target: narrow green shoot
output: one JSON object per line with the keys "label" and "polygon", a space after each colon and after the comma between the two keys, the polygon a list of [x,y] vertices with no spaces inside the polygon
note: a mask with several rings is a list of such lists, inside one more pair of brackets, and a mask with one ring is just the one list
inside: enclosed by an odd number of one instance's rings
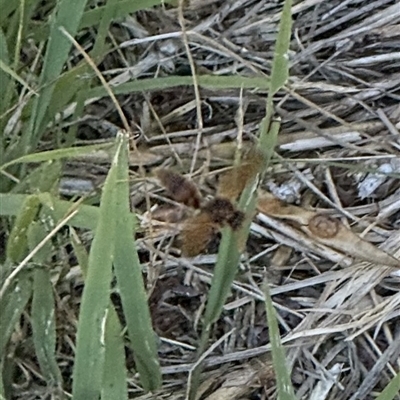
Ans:
{"label": "narrow green shoot", "polygon": [[[198,350],[198,355],[202,354],[206,349],[212,325],[221,314],[223,305],[227,298],[236,273],[240,257],[239,247],[237,243],[238,237],[245,241],[249,233],[250,221],[238,233],[234,233],[229,229],[224,230],[218,256],[204,317],[203,329]],[[280,124],[276,121],[271,124],[273,112],[273,96],[286,82],[288,78],[288,51],[290,42],[291,24],[291,0],[286,0],[281,18],[272,67],[271,79],[268,83],[270,89],[266,105],[266,117],[261,122],[258,147],[266,156],[265,169],[272,158],[273,150],[276,145]],[[255,210],[257,179],[244,190],[239,203],[239,208],[245,211],[247,216],[252,216]],[[193,372],[189,396],[190,400],[195,400],[199,382],[201,367],[201,363]]]}
{"label": "narrow green shoot", "polygon": [[46,112],[51,101],[56,81],[60,76],[70,50],[71,44],[60,31],[61,26],[73,36],[77,33],[87,0],[59,0],[57,6],[53,12],[51,27],[42,69],[39,81],[39,86],[41,90],[40,95],[35,99],[30,121],[29,128],[23,138],[23,154],[28,154],[31,150],[35,148],[42,134],[42,128]]}
{"label": "narrow green shoot", "polygon": [[118,212],[116,201],[116,195],[118,166],[121,161],[122,149],[124,145],[124,138],[119,134],[115,155],[104,185],[99,212],[99,218],[89,256],[87,277],[82,297],[77,336],[77,343],[73,376],[73,400],[98,400],[101,395],[105,356],[105,345],[106,324],[109,311],[110,293],[110,286],[112,275],[112,266],[114,251],[114,240],[116,232],[116,223]]}
{"label": "narrow green shoot", "polygon": [[128,151],[125,145],[121,155],[122,161],[118,168],[117,203],[118,212],[117,221],[117,229],[115,239],[115,252],[114,265],[123,308],[136,365],[143,388],[147,391],[157,389],[161,384],[161,372],[157,355],[156,338],[152,326],[147,298],[142,275],[142,270],[134,241],[136,221],[134,216],[134,224],[128,223],[131,217],[129,199]]}
{"label": "narrow green shoot", "polygon": [[266,310],[270,342],[271,344],[272,358],[276,379],[278,395],[278,400],[296,400],[291,380],[291,375],[286,363],[285,352],[280,338],[280,334],[276,315],[270,294],[268,283],[269,282],[265,281],[264,289]]}
{"label": "narrow green shoot", "polygon": [[29,226],[35,218],[38,212],[40,204],[39,196],[35,195],[30,195],[25,198],[24,203],[19,211],[7,242],[6,253],[7,259],[15,263],[20,262],[25,256],[28,249],[27,242],[27,231]]}
{"label": "narrow green shoot", "polygon": [[[115,309],[110,300],[109,310],[106,323],[105,332],[105,351],[103,377],[101,395],[101,400],[111,400],[115,399],[128,400],[127,383],[127,371],[125,361],[124,339],[122,333],[123,330]],[[85,248],[74,229],[70,227],[70,236],[72,245],[84,278],[87,279],[89,257]]]}
{"label": "narrow green shoot", "polygon": [[[33,340],[35,349],[35,353],[39,362],[41,372],[50,387],[62,388],[62,380],[61,373],[58,366],[55,352],[56,348],[55,309],[55,302],[53,294],[53,288],[50,277],[50,271],[44,267],[39,267],[47,262],[52,252],[52,247],[49,240],[33,258],[33,260],[38,266],[34,271],[33,296],[31,309]],[[31,251],[45,238],[47,233],[44,227],[40,223],[36,222],[31,224],[28,230],[28,243]]]}
{"label": "narrow green shoot", "polygon": [[77,157],[89,154],[89,153],[103,149],[111,148],[112,145],[109,143],[103,143],[101,144],[77,147],[64,148],[25,155],[13,160],[6,163],[0,166],[0,171],[3,171],[7,168],[13,165],[23,163],[36,163],[67,158]]}
{"label": "narrow green shoot", "polygon": [[392,378],[392,379],[382,392],[376,398],[376,400],[392,400],[396,398],[396,396],[399,396],[400,390],[400,371],[396,376]]}

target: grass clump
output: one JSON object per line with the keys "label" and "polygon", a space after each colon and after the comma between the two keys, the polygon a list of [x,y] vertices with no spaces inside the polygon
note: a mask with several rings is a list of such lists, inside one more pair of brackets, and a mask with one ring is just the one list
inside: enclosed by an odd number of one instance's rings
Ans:
{"label": "grass clump", "polygon": [[[356,252],[342,252],[335,243],[317,241],[299,223],[313,212],[340,218],[344,227],[392,256],[393,266],[399,257],[397,220],[399,184],[398,143],[397,8],[392,1],[373,1],[364,6],[357,1],[304,2],[205,1],[171,2],[158,0],[86,2],[60,0],[51,2],[0,2],[0,80],[3,91],[0,101],[0,230],[1,245],[0,307],[0,397],[8,399],[65,398],[81,399],[278,398],[349,399],[376,397],[387,400],[398,398],[398,336],[396,326],[399,309],[397,272],[372,260],[358,261]],[[205,199],[196,212],[206,214],[213,240],[198,239],[209,247],[195,258],[182,257],[181,231],[196,213],[163,196],[153,174],[157,168],[188,174]],[[247,184],[236,204],[218,199],[222,178],[239,176],[241,157],[256,147],[264,162]],[[271,215],[259,211],[257,195],[271,199]],[[226,217],[227,210],[209,210],[216,204],[231,206],[237,219]],[[222,236],[213,228],[222,217]],[[226,180],[222,186],[236,192]]]}

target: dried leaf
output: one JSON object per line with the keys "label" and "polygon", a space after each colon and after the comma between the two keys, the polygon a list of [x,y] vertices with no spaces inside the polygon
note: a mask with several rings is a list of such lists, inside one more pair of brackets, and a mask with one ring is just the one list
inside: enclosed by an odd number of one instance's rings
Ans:
{"label": "dried leaf", "polygon": [[338,219],[325,214],[315,212],[306,210],[300,207],[286,204],[275,198],[269,193],[263,193],[258,199],[257,207],[259,211],[270,216],[287,220],[293,223],[310,237],[320,243],[342,252],[355,258],[375,263],[379,265],[385,265],[400,268],[400,261],[359,237],[350,230]]}

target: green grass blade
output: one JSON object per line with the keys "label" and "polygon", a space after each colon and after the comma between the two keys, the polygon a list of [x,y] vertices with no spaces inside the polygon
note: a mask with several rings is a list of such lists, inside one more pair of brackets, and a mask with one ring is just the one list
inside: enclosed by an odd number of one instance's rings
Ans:
{"label": "green grass blade", "polygon": [[102,387],[101,400],[128,400],[127,379],[127,370],[125,364],[125,351],[121,325],[114,307],[110,306],[105,329],[105,338],[106,348],[105,352],[104,373]]}
{"label": "green grass blade", "polygon": [[[223,232],[216,265],[207,303],[202,334],[198,351],[199,355],[204,352],[207,344],[212,323],[219,317],[235,276],[240,258],[237,242],[238,234],[242,235],[241,241],[248,237],[250,222],[235,234],[227,227]],[[270,89],[267,101],[266,116],[263,120],[260,127],[260,138],[258,147],[266,156],[265,168],[267,167],[271,159],[277,140],[280,125],[278,121],[271,122],[273,103],[273,94],[284,85],[288,77],[287,53],[290,41],[291,23],[291,0],[286,0],[279,29],[276,46],[272,69],[271,82],[265,81],[262,85],[269,85]],[[247,216],[254,215],[256,201],[256,181],[247,186],[242,195],[239,202],[239,208],[245,211]],[[189,399],[195,399],[199,381],[201,365],[193,371]]]}
{"label": "green grass blade", "polygon": [[56,7],[53,12],[52,21],[49,38],[39,81],[39,86],[41,89],[40,96],[34,100],[29,129],[23,143],[25,147],[23,150],[25,154],[35,147],[41,135],[41,128],[44,117],[51,100],[56,80],[58,79],[66,62],[71,45],[70,41],[63,35],[59,28],[64,27],[72,36],[76,35],[83,13],[86,4],[86,0],[59,0]]}
{"label": "green grass blade", "polygon": [[[110,303],[105,330],[105,349],[104,372],[102,386],[102,392],[101,396],[102,400],[108,400],[119,399],[123,400],[128,398],[127,387],[127,372],[125,364],[125,359],[124,342],[122,332],[122,328],[116,312]],[[85,280],[87,278],[88,264],[88,255],[85,248],[74,229],[70,227],[70,233],[71,243],[81,269]]]}
{"label": "green grass blade", "polygon": [[[19,274],[17,278],[13,283],[6,291],[4,296],[0,300],[0,371],[1,375],[0,380],[0,393],[7,399],[11,398],[12,385],[13,379],[12,375],[14,371],[14,359],[7,357],[6,349],[16,324],[19,320],[32,294],[32,273],[24,271]],[[5,266],[1,264],[0,272],[4,273]]]}
{"label": "green grass blade", "polygon": [[108,33],[109,26],[113,19],[115,14],[116,7],[120,4],[121,0],[108,0],[103,8],[103,10],[98,28],[95,43],[91,55],[95,60],[103,53],[103,51]]}
{"label": "green grass blade", "polygon": [[[260,128],[260,138],[259,147],[264,154],[265,158],[266,165],[269,165],[273,157],[276,145],[278,141],[278,136],[280,128],[280,121],[273,121],[269,124],[266,117],[262,121]],[[268,128],[268,124],[269,126],[269,130],[263,130]]]}
{"label": "green grass blade", "polygon": [[[42,210],[39,216],[51,217],[53,221],[57,221],[64,217],[74,205],[74,203],[62,200],[59,200],[48,193],[37,194],[42,204]],[[78,206],[78,213],[68,221],[68,225],[79,228],[95,230],[99,217],[99,208],[95,206],[83,205]],[[7,216],[11,216],[18,215],[23,204],[28,195],[20,194],[0,194],[0,215]],[[132,222],[132,215],[130,221]]]}
{"label": "green grass blade", "polygon": [[[50,278],[49,270],[39,267],[34,270],[33,296],[31,309],[32,325],[32,331],[35,350],[42,374],[46,380],[49,386],[62,387],[62,382],[61,373],[58,367],[55,353],[56,347],[55,308],[55,303],[53,293],[53,287]],[[28,234],[28,241],[30,250],[33,250],[45,237],[47,233],[43,226],[39,223],[34,223],[29,227]],[[35,255],[33,259],[35,263],[42,265],[48,261],[49,256],[52,252],[51,242],[47,242],[45,246]]]}
{"label": "green grass blade", "polygon": [[98,150],[112,147],[110,143],[103,143],[101,144],[93,145],[76,147],[64,148],[36,153],[23,156],[8,162],[0,166],[0,172],[11,166],[16,164],[23,163],[30,163],[41,162],[66,158],[70,158],[85,155]]}
{"label": "green grass blade", "polygon": [[210,329],[211,324],[215,322],[219,317],[226,299],[231,291],[231,285],[236,274],[240,256],[237,244],[238,234],[233,232],[231,228],[225,228],[222,233],[222,238],[219,249],[217,262],[214,271],[211,287],[208,295],[208,299],[204,319],[204,325],[206,330]]}
{"label": "green grass blade", "polygon": [[[0,70],[4,73],[10,76],[24,87],[30,92],[37,94],[34,89],[30,87],[28,83],[16,73],[4,62],[0,59]],[[0,78],[1,78],[3,74],[0,74]],[[5,89],[8,86],[4,86]],[[2,82],[2,86],[3,88],[3,84]]]}
{"label": "green grass blade", "polygon": [[376,400],[391,400],[395,399],[395,397],[399,395],[400,391],[400,371],[396,376],[392,378],[392,379],[382,392],[376,398]]}
{"label": "green grass blade", "polygon": [[13,262],[21,262],[27,251],[27,231],[29,226],[37,215],[39,209],[40,203],[39,197],[36,195],[28,195],[25,199],[15,221],[7,242],[6,253],[7,259]]}
{"label": "green grass blade", "polygon": [[[113,14],[115,19],[124,17],[137,11],[159,5],[170,3],[173,0],[124,0],[112,5],[110,10]],[[97,25],[100,22],[107,4],[87,11],[83,14],[79,29],[83,29]],[[33,38],[37,41],[43,41],[49,34],[49,26],[47,24],[37,31]]]}
{"label": "green grass blade", "polygon": [[62,163],[57,160],[50,160],[52,161],[45,162],[36,168],[31,170],[29,174],[25,177],[17,184],[12,188],[12,192],[17,193],[39,193],[49,192],[57,194],[57,185],[60,177],[62,173]]}
{"label": "green grass blade", "polygon": [[269,290],[268,283],[265,283],[264,291],[265,297],[265,302],[271,347],[273,364],[276,377],[278,396],[278,400],[294,400],[296,399],[293,388],[289,371],[287,367],[285,353],[283,346],[281,342],[279,329],[274,307],[272,301]]}
{"label": "green grass blade", "polygon": [[[110,11],[114,13],[114,18],[119,18],[124,17],[129,14],[136,12],[140,10],[150,8],[154,6],[159,5],[170,3],[173,0],[135,0],[134,2],[130,0],[125,0],[114,4]],[[99,22],[103,14],[105,6],[102,6],[90,11],[86,12],[82,18],[81,29],[95,25]]]}
{"label": "green grass blade", "polygon": [[289,77],[289,65],[288,61],[289,59],[288,55],[292,25],[291,11],[292,5],[292,0],[285,0],[279,26],[278,34],[275,46],[274,56],[271,73],[271,77],[270,95],[271,97],[286,84]]}
{"label": "green grass blade", "polygon": [[3,364],[0,360],[0,400],[4,400],[6,399],[5,395],[6,396],[4,387],[3,378],[3,373],[4,367],[3,369]]}
{"label": "green grass blade", "polygon": [[[118,95],[123,94],[128,94],[138,92],[164,89],[182,86],[189,86],[193,85],[193,78],[190,76],[169,76],[167,77],[142,79],[128,82],[112,88],[114,94]],[[252,89],[256,88],[268,90],[269,88],[269,81],[267,78],[253,77],[231,76],[199,75],[197,78],[199,86],[211,89],[226,89],[235,88]],[[100,86],[92,89],[83,94],[86,99],[106,97],[108,94],[104,87]]]}
{"label": "green grass blade", "polygon": [[127,323],[128,331],[134,353],[136,368],[139,372],[142,385],[145,390],[155,390],[161,383],[161,373],[157,354],[155,333],[153,332],[147,298],[144,286],[141,267],[134,240],[134,226],[129,223],[130,213],[129,196],[128,155],[126,145],[123,152],[124,162],[120,164],[118,177],[119,181],[117,189],[117,203],[118,211],[114,266],[123,307],[124,313]]}
{"label": "green grass blade", "polygon": [[17,7],[18,9],[19,2],[10,1],[6,0],[0,0],[0,6],[2,11],[0,14],[0,23],[2,27],[4,22],[7,18],[8,18],[10,14],[14,12]]}
{"label": "green grass blade", "polygon": [[34,275],[34,291],[32,303],[32,323],[35,352],[38,359],[42,374],[50,385],[57,386],[61,386],[61,374],[58,367],[55,355],[56,336],[54,315],[55,311],[55,307],[51,281],[49,272],[43,268],[36,268]]}
{"label": "green grass blade", "polygon": [[64,110],[74,99],[75,96],[80,97],[82,92],[86,93],[85,88],[92,79],[91,75],[88,71],[88,66],[83,62],[63,73],[57,81],[54,90],[57,95],[53,97],[48,109],[48,115],[53,117]]}
{"label": "green grass blade", "polygon": [[[0,300],[0,308],[1,312],[0,325],[0,356],[4,357],[6,347],[16,324],[25,308],[31,296],[32,292],[31,273],[23,271],[18,276],[18,277],[8,289],[4,295]],[[0,267],[4,269],[4,266]]]}
{"label": "green grass blade", "polygon": [[82,297],[77,336],[77,343],[73,376],[73,400],[98,400],[101,394],[105,352],[105,329],[108,312],[114,248],[114,239],[116,231],[116,221],[118,214],[116,202],[117,168],[120,161],[122,140],[119,136],[117,149],[103,189],[100,208],[99,218],[89,256],[88,272]]}
{"label": "green grass blade", "polygon": [[[10,74],[6,71],[1,68],[0,71],[0,81],[3,95],[0,97],[0,116],[7,110],[9,106],[8,101],[9,103],[9,96],[3,94],[7,93],[10,93],[9,85],[13,85],[10,79]],[[8,66],[10,62],[9,57],[7,43],[6,38],[4,34],[2,29],[0,29],[0,61],[2,65]],[[1,128],[3,125],[3,123],[0,123]]]}
{"label": "green grass blade", "polygon": [[289,60],[288,55],[290,43],[290,39],[292,24],[291,10],[292,4],[292,0],[285,0],[281,17],[275,48],[270,80],[270,88],[266,103],[266,114],[260,126],[260,141],[259,146],[262,151],[267,152],[274,148],[276,143],[270,143],[274,140],[268,137],[271,130],[271,125],[273,113],[273,97],[286,83],[289,77]]}
{"label": "green grass blade", "polygon": [[[120,0],[107,0],[97,31],[93,48],[89,55],[93,60],[97,66],[103,59],[107,51],[106,41],[110,25],[114,16],[115,6]],[[92,83],[92,79],[85,79],[82,83],[82,85],[72,85],[76,90],[80,90],[79,95],[77,97],[76,105],[72,119],[77,120],[81,117],[84,111],[85,105],[84,99],[81,95],[82,89],[85,91],[90,89]],[[66,143],[73,144],[75,141],[76,135],[78,128],[78,124],[72,124],[65,138]],[[90,70],[90,66],[83,60],[84,65],[82,75],[89,75],[94,72]],[[57,111],[61,111],[60,107]],[[57,90],[58,85],[56,87]]]}

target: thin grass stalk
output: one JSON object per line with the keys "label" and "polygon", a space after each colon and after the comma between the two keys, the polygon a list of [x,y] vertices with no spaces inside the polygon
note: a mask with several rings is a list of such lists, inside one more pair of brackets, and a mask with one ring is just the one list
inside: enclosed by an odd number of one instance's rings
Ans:
{"label": "thin grass stalk", "polygon": [[25,155],[10,161],[0,166],[0,171],[4,171],[10,166],[22,163],[35,163],[61,159],[77,157],[85,155],[90,153],[96,151],[103,149],[108,149],[112,147],[112,143],[101,143],[103,144],[90,145],[86,146],[65,148],[53,150],[46,151]]}
{"label": "thin grass stalk", "polygon": [[[206,307],[202,332],[198,352],[198,357],[205,351],[210,335],[212,325],[219,317],[235,276],[240,258],[240,252],[237,243],[238,235],[246,240],[249,234],[250,222],[237,233],[234,233],[228,228],[223,231],[220,247]],[[288,78],[288,60],[287,56],[290,42],[291,22],[291,0],[286,0],[285,2],[277,38],[271,76],[270,89],[266,105],[266,116],[261,123],[258,148],[265,154],[266,158],[265,168],[267,168],[272,157],[273,151],[276,145],[280,125],[278,120],[272,123],[273,107],[273,96],[286,82]],[[258,181],[258,176],[244,191],[239,202],[239,208],[246,212],[246,216],[252,216],[255,210],[256,200],[256,192]],[[192,373],[192,379],[190,383],[189,400],[195,400],[202,366],[200,363]]]}
{"label": "thin grass stalk", "polygon": [[265,277],[264,284],[265,305],[266,309],[267,320],[269,331],[269,335],[271,346],[272,358],[276,380],[278,396],[278,400],[296,400],[291,380],[291,375],[287,365],[284,348],[281,341],[278,323],[267,280]]}

